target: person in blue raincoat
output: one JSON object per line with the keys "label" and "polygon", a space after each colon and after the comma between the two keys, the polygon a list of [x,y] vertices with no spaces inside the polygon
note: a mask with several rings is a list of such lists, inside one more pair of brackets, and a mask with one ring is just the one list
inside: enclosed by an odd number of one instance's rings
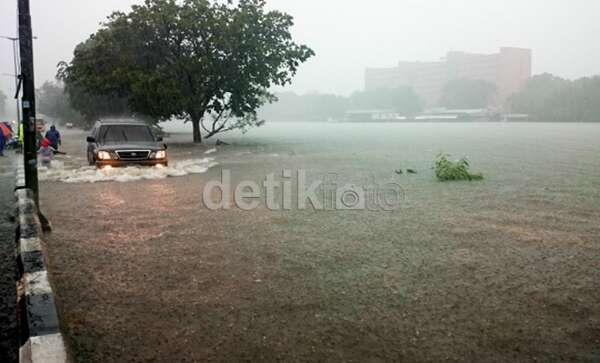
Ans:
{"label": "person in blue raincoat", "polygon": [[53,124],[50,128],[50,130],[46,133],[45,137],[50,143],[50,145],[53,149],[58,150],[59,145],[61,145],[61,136],[59,132]]}
{"label": "person in blue raincoat", "polygon": [[6,142],[6,140],[3,132],[0,129],[0,156],[4,156],[4,150]]}

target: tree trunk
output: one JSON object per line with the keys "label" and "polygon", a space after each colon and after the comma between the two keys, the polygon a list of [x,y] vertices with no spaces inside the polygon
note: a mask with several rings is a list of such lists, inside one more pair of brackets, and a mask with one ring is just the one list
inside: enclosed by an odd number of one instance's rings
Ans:
{"label": "tree trunk", "polygon": [[193,142],[196,143],[202,143],[202,137],[200,127],[200,119],[192,119],[193,131]]}

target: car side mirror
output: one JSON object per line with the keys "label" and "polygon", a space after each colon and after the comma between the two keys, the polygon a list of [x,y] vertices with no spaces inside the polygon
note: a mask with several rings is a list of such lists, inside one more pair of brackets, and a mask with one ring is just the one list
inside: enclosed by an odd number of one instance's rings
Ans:
{"label": "car side mirror", "polygon": [[159,136],[156,138],[157,142],[163,142],[163,140],[164,140],[162,136]]}
{"label": "car side mirror", "polygon": [[167,150],[168,147],[167,144],[163,144],[165,150]]}
{"label": "car side mirror", "polygon": [[88,143],[92,143],[96,142],[95,138],[91,136],[88,136],[86,139]]}

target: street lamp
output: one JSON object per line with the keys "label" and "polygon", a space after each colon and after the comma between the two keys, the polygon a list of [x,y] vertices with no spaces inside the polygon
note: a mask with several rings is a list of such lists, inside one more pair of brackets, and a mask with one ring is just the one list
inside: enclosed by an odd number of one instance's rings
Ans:
{"label": "street lamp", "polygon": [[[17,37],[4,36],[0,36],[0,38],[12,41],[13,49],[14,75],[15,79],[15,93],[17,92],[19,80],[18,79],[20,73],[18,63],[19,65],[19,49],[18,44],[19,38]],[[21,119],[21,112],[18,97],[16,97],[17,119],[17,125],[20,125]],[[35,35],[32,39],[38,39]]]}
{"label": "street lamp", "polygon": [[[15,92],[17,92],[18,84],[18,74],[20,73],[18,67],[18,48],[17,43],[19,39],[18,37],[17,37],[0,36],[0,38],[6,39],[12,41],[13,49],[14,72],[15,74]],[[16,100],[17,116],[17,124],[19,125],[21,120],[20,111],[20,107],[18,98],[18,96]]]}

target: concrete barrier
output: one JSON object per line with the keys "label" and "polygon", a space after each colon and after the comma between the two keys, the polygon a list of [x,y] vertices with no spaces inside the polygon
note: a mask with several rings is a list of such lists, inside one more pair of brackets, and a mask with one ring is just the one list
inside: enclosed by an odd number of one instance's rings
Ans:
{"label": "concrete barrier", "polygon": [[19,354],[21,362],[52,362],[68,362],[63,338],[59,329],[59,321],[55,304],[54,294],[48,278],[47,265],[41,238],[42,232],[32,191],[24,188],[24,172],[21,164],[17,169],[16,211],[17,229],[17,246],[19,273],[18,303],[19,317],[18,321],[21,345]]}
{"label": "concrete barrier", "polygon": [[21,162],[17,164],[16,181],[16,188],[24,188],[25,186],[25,172],[22,161]]}

